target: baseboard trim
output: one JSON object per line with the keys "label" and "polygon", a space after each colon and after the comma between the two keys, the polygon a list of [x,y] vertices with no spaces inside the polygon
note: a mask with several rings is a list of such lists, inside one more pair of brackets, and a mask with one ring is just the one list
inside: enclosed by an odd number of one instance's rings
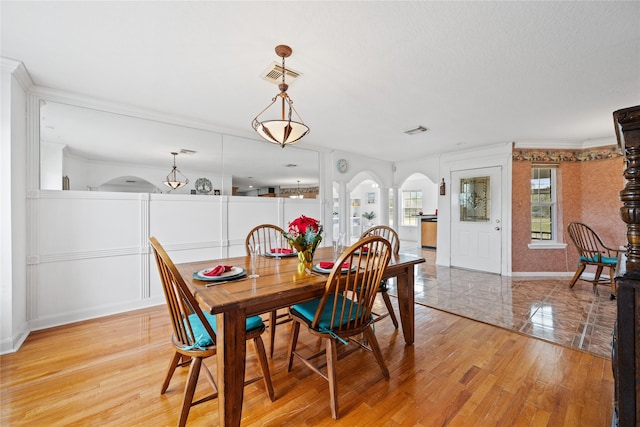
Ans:
{"label": "baseboard trim", "polygon": [[15,336],[4,340],[0,341],[0,355],[16,352],[21,346],[28,336],[30,332],[29,330],[24,330]]}
{"label": "baseboard trim", "polygon": [[112,315],[134,310],[160,305],[165,303],[164,297],[161,296],[153,298],[128,302],[124,303],[91,308],[90,310],[86,310],[64,313],[54,316],[30,320],[29,325],[31,331],[40,330],[86,320]]}
{"label": "baseboard trim", "polygon": [[511,275],[513,277],[566,277],[570,278],[576,273],[572,272],[539,272],[533,271],[535,272],[512,272]]}

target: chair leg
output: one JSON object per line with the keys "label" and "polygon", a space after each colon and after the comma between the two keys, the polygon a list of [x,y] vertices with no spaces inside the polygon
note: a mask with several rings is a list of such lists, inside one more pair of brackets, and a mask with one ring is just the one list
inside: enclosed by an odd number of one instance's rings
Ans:
{"label": "chair leg", "polygon": [[268,395],[272,403],[275,399],[274,389],[271,378],[264,344],[262,338],[258,336],[253,339],[262,372],[265,387]]}
{"label": "chair leg", "polygon": [[181,353],[175,352],[173,357],[171,361],[163,384],[161,390],[161,394],[165,393],[170,383],[173,374],[180,363]]}
{"label": "chair leg", "polygon": [[600,295],[599,294],[597,286],[601,283],[600,278],[603,270],[603,266],[602,265],[598,265],[596,269],[596,270],[593,282],[593,290],[596,295]]}
{"label": "chair leg", "polygon": [[364,334],[371,349],[382,371],[383,376],[388,380],[390,377],[389,372],[387,368],[374,332],[370,326],[364,330]]}
{"label": "chair leg", "polygon": [[294,319],[293,324],[291,330],[290,341],[288,355],[288,361],[287,372],[291,372],[293,361],[294,356],[294,352],[296,349],[299,332],[300,327],[300,323]]}
{"label": "chair leg", "polygon": [[269,330],[270,350],[269,357],[271,358],[273,357],[275,340],[275,336],[277,317],[277,310],[276,312],[275,310],[270,312],[269,323]]}
{"label": "chair leg", "polygon": [[600,277],[601,275],[603,270],[603,266],[602,265],[598,265],[596,269],[596,272],[594,278],[594,283],[596,283],[596,284],[600,281]]}
{"label": "chair leg", "polygon": [[570,288],[572,288],[580,277],[581,275],[584,271],[587,265],[583,263],[579,263],[578,268],[575,273],[569,285]]}
{"label": "chair leg", "polygon": [[383,299],[384,302],[386,306],[390,317],[395,328],[396,329],[398,329],[398,322],[391,302],[388,292],[384,291],[382,292],[381,292]]}
{"label": "chair leg", "polygon": [[337,362],[337,346],[335,340],[329,337],[326,341],[327,378],[329,383],[330,401],[330,406],[333,419],[338,419],[338,414],[339,410],[338,401],[337,378],[336,366]]}
{"label": "chair leg", "polygon": [[185,388],[182,408],[179,423],[179,427],[184,427],[186,423],[195,392],[195,390],[202,362],[202,359],[198,357],[193,357],[192,360],[189,371],[187,384]]}

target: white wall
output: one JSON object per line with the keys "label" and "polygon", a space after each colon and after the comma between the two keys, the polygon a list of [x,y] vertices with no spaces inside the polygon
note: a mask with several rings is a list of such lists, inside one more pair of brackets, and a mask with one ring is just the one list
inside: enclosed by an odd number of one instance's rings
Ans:
{"label": "white wall", "polygon": [[[88,177],[90,166],[84,158],[65,153],[63,162],[64,164],[62,172],[62,176],[69,176],[69,190],[87,191],[90,181]],[[56,187],[48,187],[41,184],[40,188],[52,189]]]}
{"label": "white wall", "polygon": [[1,142],[0,147],[0,332],[0,353],[16,350],[28,334],[27,312],[26,267],[27,227],[25,218],[27,214],[25,198],[27,183],[27,174],[24,167],[27,155],[27,99],[26,92],[31,83],[28,75],[20,63],[1,58],[0,103]]}
{"label": "white wall", "polygon": [[41,187],[51,189],[62,190],[63,162],[64,155],[63,152],[65,146],[62,144],[43,141],[41,145],[41,154],[40,159],[41,169]]}

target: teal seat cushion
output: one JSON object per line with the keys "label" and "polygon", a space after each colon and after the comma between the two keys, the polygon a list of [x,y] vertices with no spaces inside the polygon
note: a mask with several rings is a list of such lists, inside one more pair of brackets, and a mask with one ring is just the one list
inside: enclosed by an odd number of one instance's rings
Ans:
{"label": "teal seat cushion", "polygon": [[[207,332],[204,326],[196,314],[192,314],[188,316],[191,327],[195,337],[195,342],[192,348],[201,349],[213,345],[213,341]],[[246,319],[246,330],[250,331],[264,326],[262,319],[258,316],[254,316]],[[204,312],[203,314],[211,326],[214,332],[217,333],[216,324],[216,317],[208,313]]]}
{"label": "teal seat cushion", "polygon": [[[317,299],[294,305],[291,308],[291,313],[307,320],[307,325],[310,325],[314,318],[321,299]],[[324,308],[321,314],[319,323],[318,330],[322,331],[334,329],[340,326],[339,319],[335,319],[333,326],[331,323],[331,317],[333,309],[332,304],[327,303]],[[351,304],[351,300],[341,295],[338,297],[336,313],[340,313],[345,302]],[[356,301],[354,308],[350,318],[343,321],[342,324],[347,323],[348,320],[355,320],[358,304]]]}
{"label": "teal seat cushion", "polygon": [[610,265],[616,265],[617,263],[617,258],[615,257],[606,257],[602,256],[594,257],[589,257],[581,256],[579,261],[586,262],[597,262]]}

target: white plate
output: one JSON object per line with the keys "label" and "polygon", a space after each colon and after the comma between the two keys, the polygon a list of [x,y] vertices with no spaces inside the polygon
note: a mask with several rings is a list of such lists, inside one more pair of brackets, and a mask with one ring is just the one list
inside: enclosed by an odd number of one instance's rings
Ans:
{"label": "white plate", "polygon": [[214,269],[212,268],[204,269],[194,273],[193,277],[199,280],[208,281],[215,281],[232,280],[238,278],[242,276],[246,273],[245,269],[238,267],[233,266],[230,270],[223,273],[217,276],[207,276],[204,274]]}
{"label": "white plate", "polygon": [[297,256],[297,252],[295,251],[291,252],[293,253],[283,253],[267,252],[266,251],[265,256],[270,257],[282,257],[280,258],[287,257],[293,257]]}
{"label": "white plate", "polygon": [[363,254],[364,255],[368,254],[370,251],[369,249],[365,251],[364,250],[361,254],[361,251],[358,251],[360,250],[354,252],[355,255],[359,255]]}
{"label": "white plate", "polygon": [[[321,268],[319,264],[315,264],[312,268],[314,271],[322,273],[332,273],[330,272],[334,269],[332,268],[329,269]],[[342,268],[340,272],[345,273],[349,271],[349,269],[347,268]],[[351,271],[355,271],[356,266],[351,266]]]}

